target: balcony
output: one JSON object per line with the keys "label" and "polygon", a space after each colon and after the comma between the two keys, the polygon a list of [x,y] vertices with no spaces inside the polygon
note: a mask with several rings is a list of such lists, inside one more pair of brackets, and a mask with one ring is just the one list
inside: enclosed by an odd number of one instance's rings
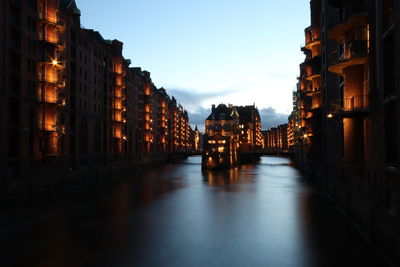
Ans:
{"label": "balcony", "polygon": [[305,117],[303,118],[307,119],[311,119],[313,117],[313,113],[311,112],[306,112]]}
{"label": "balcony", "polygon": [[47,132],[52,132],[65,133],[65,127],[62,125],[57,125],[57,123],[45,123],[39,122],[39,130]]}
{"label": "balcony", "polygon": [[43,72],[39,71],[37,74],[38,82],[41,84],[51,84],[56,85],[59,87],[64,87],[65,85],[65,76],[61,73],[46,73],[44,76]]}
{"label": "balcony", "polygon": [[317,87],[309,86],[309,87],[304,89],[306,96],[313,96],[317,94],[320,94],[321,92],[321,88]]}
{"label": "balcony", "polygon": [[57,12],[56,14],[52,14],[56,16],[49,16],[49,14],[44,14],[47,12],[44,12],[42,8],[39,8],[38,13],[38,17],[41,22],[48,25],[53,25],[56,27],[57,31],[65,31],[66,27],[66,23],[64,20],[60,19],[59,18],[60,14]]}
{"label": "balcony", "polygon": [[343,75],[343,71],[346,67],[357,65],[361,65],[365,64],[368,60],[368,52],[369,54],[368,41],[366,40],[353,40],[344,48],[342,53],[335,51],[331,56],[331,66],[329,67],[329,71],[342,75]]}
{"label": "balcony", "polygon": [[61,106],[65,106],[66,104],[65,99],[63,98],[51,95],[46,95],[42,96],[38,96],[38,101],[42,103],[49,104],[53,104]]}
{"label": "balcony", "polygon": [[318,56],[311,58],[307,58],[301,65],[301,77],[304,78],[308,80],[312,80],[315,78],[320,76],[321,74],[321,57],[319,56]]}
{"label": "balcony", "polygon": [[321,42],[319,38],[311,38],[308,40],[306,40],[305,48],[309,50],[312,50],[313,47],[320,44]]}
{"label": "balcony", "polygon": [[[58,18],[56,22],[57,30],[58,31],[65,31],[66,26],[66,22],[63,20],[59,19]],[[59,17],[59,16],[60,15],[56,16]]]}
{"label": "balcony", "polygon": [[57,132],[45,132],[42,139],[41,148],[42,151],[44,156],[58,156],[60,153],[60,146],[58,141],[59,135]]}
{"label": "balcony", "polygon": [[343,22],[337,25],[330,30],[328,34],[329,39],[340,41],[342,41],[343,40],[346,33],[347,32],[354,29],[359,28],[365,27],[368,25],[369,17],[368,19],[368,14],[361,9],[348,10],[347,13],[343,14],[344,20],[342,20]]}
{"label": "balcony", "polygon": [[359,115],[363,115],[369,112],[369,99],[367,95],[357,95],[359,96],[354,96],[350,98],[343,99],[337,100],[331,103],[331,113],[338,116],[345,117],[354,117]]}

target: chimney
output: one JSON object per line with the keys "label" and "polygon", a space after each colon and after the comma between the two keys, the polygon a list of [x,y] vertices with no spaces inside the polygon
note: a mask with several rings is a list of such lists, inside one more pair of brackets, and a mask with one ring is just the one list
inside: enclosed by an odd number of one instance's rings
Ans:
{"label": "chimney", "polygon": [[215,104],[213,104],[212,107],[212,112],[214,112],[215,108]]}

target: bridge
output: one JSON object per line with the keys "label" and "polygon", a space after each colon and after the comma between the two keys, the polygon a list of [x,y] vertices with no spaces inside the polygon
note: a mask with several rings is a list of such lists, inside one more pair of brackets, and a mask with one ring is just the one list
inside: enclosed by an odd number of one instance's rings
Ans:
{"label": "bridge", "polygon": [[193,151],[179,151],[171,152],[169,155],[169,156],[171,159],[178,158],[183,158],[191,156],[201,156],[203,152],[199,151],[191,150]]}

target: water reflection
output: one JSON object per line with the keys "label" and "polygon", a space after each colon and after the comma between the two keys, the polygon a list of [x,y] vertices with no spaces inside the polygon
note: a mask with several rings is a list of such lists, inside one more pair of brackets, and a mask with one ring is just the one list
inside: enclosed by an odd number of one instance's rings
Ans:
{"label": "water reflection", "polygon": [[135,181],[135,186],[138,190],[138,204],[142,206],[146,206],[150,205],[153,201],[159,198],[160,196],[171,193],[176,190],[182,189],[187,186],[186,181],[186,177],[179,173],[179,170],[177,170],[176,166],[166,166],[153,171],[146,172],[138,176],[134,177]]}
{"label": "water reflection", "polygon": [[131,196],[132,194],[131,185],[127,183],[123,183],[116,186],[114,193],[113,191],[114,196],[111,198],[113,199],[111,207],[110,223],[109,224],[111,228],[110,231],[112,234],[111,247],[114,251],[114,253],[122,247],[126,241],[126,237],[128,230],[127,217],[131,209]]}
{"label": "water reflection", "polygon": [[292,267],[349,266],[384,266],[365,256],[372,254],[357,234],[351,229],[343,218],[306,180],[291,164],[290,160],[277,157],[264,157],[256,164],[245,165],[226,171],[201,171],[201,157],[190,157],[185,161],[138,174],[129,174],[125,179],[67,199],[63,208],[57,203],[49,209],[47,216],[40,216],[17,234],[10,235],[6,241],[8,245],[3,251],[5,266],[112,266],[121,267],[140,266],[285,266]]}
{"label": "water reflection", "polygon": [[235,184],[239,182],[239,175],[238,168],[234,168],[229,170],[213,171],[203,171],[203,179],[208,185],[213,186],[219,186],[226,185]]}

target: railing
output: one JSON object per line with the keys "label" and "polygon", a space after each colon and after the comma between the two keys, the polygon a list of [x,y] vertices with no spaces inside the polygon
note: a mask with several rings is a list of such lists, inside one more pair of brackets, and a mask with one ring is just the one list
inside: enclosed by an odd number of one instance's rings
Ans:
{"label": "railing", "polygon": [[311,106],[311,109],[317,109],[321,107],[321,103],[319,100],[317,101],[314,102],[314,100]]}
{"label": "railing", "polygon": [[320,41],[320,39],[319,38],[311,37],[312,38],[307,38],[305,45],[306,46],[313,43]]}
{"label": "railing", "polygon": [[337,50],[332,53],[330,58],[331,60],[331,65],[334,65],[340,63],[344,61],[349,60],[355,57],[360,57],[367,56],[368,54],[368,41],[366,40],[354,40],[350,42],[349,42],[347,46],[346,46],[338,51]]}
{"label": "railing", "polygon": [[357,95],[359,96],[354,96],[350,98],[343,99],[334,101],[331,104],[331,109],[332,113],[350,112],[359,111],[364,111],[369,108],[369,99],[367,95]]}
{"label": "railing", "polygon": [[366,40],[354,40],[349,43],[349,47],[350,57],[359,56],[364,56],[368,54],[368,41]]}
{"label": "railing", "polygon": [[61,14],[57,13],[57,20],[56,24],[61,27],[64,28],[66,27],[66,22],[62,19],[58,19],[60,15]]}
{"label": "railing", "polygon": [[42,95],[38,96],[38,100],[42,102],[48,103],[52,103],[54,104],[59,102],[57,96],[40,96]]}
{"label": "railing", "polygon": [[61,74],[55,76],[49,75],[44,75],[44,78],[42,72],[38,72],[37,75],[39,83],[40,82],[44,82],[50,84],[58,84],[58,86],[64,86],[65,84],[65,76]]}
{"label": "railing", "polygon": [[306,76],[307,78],[310,77],[320,74],[321,74],[321,64],[319,64],[320,60],[313,60],[311,64],[306,68]]}
{"label": "railing", "polygon": [[62,132],[64,131],[64,127],[62,125],[58,125],[53,123],[45,123],[39,122],[39,129],[42,131],[58,132]]}
{"label": "railing", "polygon": [[343,61],[344,57],[344,56],[343,52],[336,50],[331,53],[330,58],[331,65],[334,65],[339,63]]}

